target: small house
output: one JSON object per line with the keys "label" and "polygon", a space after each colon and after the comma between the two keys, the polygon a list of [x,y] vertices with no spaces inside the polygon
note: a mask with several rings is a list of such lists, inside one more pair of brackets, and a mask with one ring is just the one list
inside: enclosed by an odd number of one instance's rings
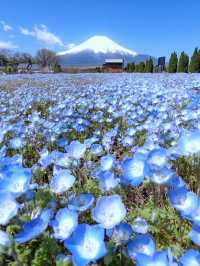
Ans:
{"label": "small house", "polygon": [[123,72],[124,66],[124,60],[122,59],[106,59],[104,64],[103,67],[103,71],[105,72],[109,72],[113,73],[114,71],[114,73]]}
{"label": "small house", "polygon": [[29,72],[31,68],[31,64],[27,63],[22,63],[18,64],[17,68],[17,72],[20,73],[28,73]]}

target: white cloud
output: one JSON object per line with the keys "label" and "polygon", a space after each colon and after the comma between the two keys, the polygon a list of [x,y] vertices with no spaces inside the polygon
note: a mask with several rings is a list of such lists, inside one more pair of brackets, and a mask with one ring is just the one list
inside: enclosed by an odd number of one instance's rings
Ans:
{"label": "white cloud", "polygon": [[36,36],[33,34],[35,33],[30,31],[26,28],[22,27],[20,27],[20,31],[23,35],[27,35],[28,37],[28,35],[32,36]]}
{"label": "white cloud", "polygon": [[61,39],[53,33],[48,30],[47,26],[42,24],[43,25],[37,26],[38,25],[34,26],[34,27],[32,31],[26,28],[22,27],[20,27],[20,31],[23,35],[35,37],[37,40],[41,41],[46,44],[49,45],[56,45],[64,47],[65,46]]}
{"label": "white cloud", "polygon": [[68,49],[72,49],[75,45],[74,43],[70,43],[70,44],[64,46]]}
{"label": "white cloud", "polygon": [[9,42],[0,41],[0,49],[14,49],[18,48],[18,46],[8,41]]}
{"label": "white cloud", "polygon": [[11,31],[14,29],[4,21],[0,21],[1,25],[3,26],[3,30],[6,32]]}

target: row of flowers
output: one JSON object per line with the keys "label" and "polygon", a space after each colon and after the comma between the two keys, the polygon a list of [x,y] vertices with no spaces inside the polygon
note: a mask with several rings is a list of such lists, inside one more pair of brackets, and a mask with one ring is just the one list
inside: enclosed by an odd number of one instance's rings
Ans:
{"label": "row of flowers", "polygon": [[[52,94],[57,95],[58,103],[48,107],[47,117],[42,116],[41,112],[34,110],[30,115],[26,112],[30,105],[24,103],[24,111],[20,119],[17,109],[16,113],[17,122],[10,122],[8,112],[13,112],[13,108],[3,107],[1,111],[4,115],[1,121],[3,129],[0,136],[1,147],[0,155],[0,252],[5,253],[13,244],[25,245],[42,234],[49,229],[53,238],[66,248],[66,254],[62,254],[57,257],[58,261],[72,261],[75,266],[84,266],[100,260],[110,252],[115,253],[122,252],[124,256],[129,258],[138,266],[176,266],[200,265],[200,253],[193,249],[188,250],[179,258],[174,258],[170,249],[166,250],[157,250],[156,241],[149,232],[149,224],[141,217],[137,217],[131,224],[126,222],[128,210],[120,194],[116,193],[117,188],[139,187],[145,182],[164,187],[170,204],[177,210],[182,218],[192,223],[192,229],[188,236],[195,245],[200,246],[200,198],[193,192],[189,188],[182,177],[178,176],[171,166],[171,161],[182,156],[200,155],[200,130],[195,113],[200,114],[199,102],[190,95],[190,100],[185,107],[181,105],[190,94],[186,85],[184,91],[180,95],[177,86],[171,98],[172,91],[160,93],[165,85],[157,85],[167,82],[172,86],[177,80],[167,80],[161,76],[161,81],[151,81],[147,84],[145,79],[140,79],[132,85],[133,80],[126,76],[111,86],[108,81],[104,81],[101,92],[95,88],[97,100],[94,96],[88,99],[94,89],[91,84],[86,86],[85,91],[76,92],[78,96],[71,91],[67,100],[61,98],[61,88]],[[30,221],[24,223],[20,230],[15,235],[10,235],[6,230],[7,226],[22,213],[27,211],[29,205],[34,199],[36,192],[49,189],[53,196],[45,208],[37,210]],[[37,149],[38,160],[29,167],[25,167],[22,152],[27,142],[35,139],[38,130],[48,141],[57,145],[51,151],[45,144]],[[80,180],[83,176],[94,180],[98,185],[102,195],[98,197],[88,192],[79,193],[73,189],[78,186],[78,191],[85,180]],[[33,173],[39,169],[43,171],[48,168],[52,168],[52,175],[50,180],[33,182]],[[138,146],[134,138],[137,132],[145,130],[147,136],[143,144]],[[84,213],[90,216],[90,223],[80,223],[80,218]],[[118,146],[128,153],[118,158]],[[69,131],[76,135],[78,140],[69,140]],[[58,75],[57,82],[61,87],[64,78]],[[188,130],[183,130],[182,122],[188,122]],[[111,251],[107,245],[111,240],[114,244]],[[6,134],[11,131],[15,134],[6,139]],[[160,147],[168,141],[170,142],[169,147]],[[127,126],[123,127],[123,120],[127,121]],[[146,88],[156,93],[151,95]],[[120,107],[120,111],[116,112],[116,106]],[[13,152],[13,156],[9,156],[9,152]],[[79,175],[80,169],[85,171]],[[130,93],[131,88],[136,94]],[[103,101],[100,97],[104,93]],[[140,103],[143,99],[143,108]],[[134,108],[135,115],[130,107]],[[125,95],[126,99],[122,93],[122,88]]]}

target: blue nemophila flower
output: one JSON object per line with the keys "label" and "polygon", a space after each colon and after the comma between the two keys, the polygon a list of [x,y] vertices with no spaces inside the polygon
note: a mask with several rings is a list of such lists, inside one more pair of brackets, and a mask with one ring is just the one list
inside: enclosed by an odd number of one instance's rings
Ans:
{"label": "blue nemophila flower", "polygon": [[23,140],[20,138],[13,138],[15,139],[11,139],[9,142],[10,147],[13,149],[18,149],[22,148],[23,144]]}
{"label": "blue nemophila flower", "polygon": [[40,154],[40,158],[39,162],[41,166],[45,167],[49,166],[52,162],[52,159],[50,155],[49,156],[49,151],[46,149],[42,149],[44,150],[41,150]]}
{"label": "blue nemophila flower", "polygon": [[82,212],[87,210],[92,207],[93,204],[95,199],[93,195],[89,193],[82,193],[78,195],[70,199],[69,198],[68,204],[68,208],[71,210],[79,211]]}
{"label": "blue nemophila flower", "polygon": [[169,179],[169,180],[167,184],[169,187],[174,188],[172,189],[186,187],[186,184],[184,180],[180,177],[175,174]]}
{"label": "blue nemophila flower", "polygon": [[179,211],[180,211],[183,216],[189,216],[197,209],[198,205],[198,198],[196,194],[184,188],[180,188],[178,189],[172,190],[168,192],[168,195],[170,202],[175,209]]}
{"label": "blue nemophila flower", "polygon": [[97,156],[98,156],[102,155],[103,151],[103,148],[101,144],[92,144],[90,150],[91,148],[91,151],[92,155]]}
{"label": "blue nemophila flower", "polygon": [[183,266],[199,266],[200,264],[200,253],[197,251],[193,249],[190,249],[186,251],[180,259],[180,265]]}
{"label": "blue nemophila flower", "polygon": [[30,187],[30,183],[32,176],[31,170],[30,169],[26,169],[20,166],[18,167],[10,167],[6,172],[5,170],[4,176],[5,177],[0,180],[0,192],[8,192],[12,193],[16,196],[19,196],[27,191]]}
{"label": "blue nemophila flower", "polygon": [[43,167],[45,168],[54,163],[55,164],[62,167],[67,168],[70,164],[72,160],[69,157],[67,153],[65,153],[57,151],[56,150],[50,153],[49,153],[47,149],[43,149],[40,153],[40,157],[39,164]]}
{"label": "blue nemophila flower", "polygon": [[84,156],[86,149],[86,145],[81,143],[78,141],[73,141],[68,147],[67,149],[69,157],[73,158],[74,159],[78,160]]}
{"label": "blue nemophila flower", "polygon": [[132,159],[133,158],[126,159],[123,163],[122,168],[123,166],[122,178],[122,182],[126,184],[129,184],[133,186],[138,186],[143,183],[145,174],[145,162],[146,156],[142,154],[139,153],[135,155],[136,156]]}
{"label": "blue nemophila flower", "polygon": [[138,217],[133,221],[132,228],[135,233],[143,234],[146,234],[148,232],[149,226],[146,220],[140,217]]}
{"label": "blue nemophila flower", "polygon": [[119,182],[119,179],[115,178],[114,173],[110,171],[103,171],[105,172],[100,172],[98,176],[99,182],[99,186],[101,191],[104,192],[113,190],[114,188],[118,186]]}
{"label": "blue nemophila flower", "polygon": [[132,240],[128,242],[127,251],[128,256],[132,259],[135,260],[139,253],[140,254],[146,255],[148,256],[152,256],[154,253],[156,249],[155,242],[153,238],[148,234],[143,234],[145,235],[138,235]]}
{"label": "blue nemophila flower", "polygon": [[196,225],[193,225],[192,229],[189,234],[189,237],[193,242],[194,243],[199,246],[200,246],[200,227]]}
{"label": "blue nemophila flower", "polygon": [[11,244],[11,237],[7,234],[9,233],[3,232],[5,231],[0,230],[0,249],[1,251],[1,247],[9,247]]}
{"label": "blue nemophila flower", "polygon": [[85,144],[87,148],[90,148],[92,144],[98,141],[99,139],[96,137],[92,137],[84,140],[84,144]]}
{"label": "blue nemophila flower", "polygon": [[190,213],[191,214],[186,217],[190,220],[196,225],[200,227],[200,198],[198,198],[198,203],[197,207],[194,211]]}
{"label": "blue nemophila flower", "polygon": [[27,242],[37,237],[44,232],[47,228],[49,224],[52,215],[52,211],[53,210],[45,208],[47,209],[42,210],[40,214],[35,218],[29,222],[25,223],[23,226],[22,231],[21,231],[15,235],[15,239],[17,243],[22,244]]}
{"label": "blue nemophila flower", "polygon": [[78,213],[74,211],[70,210],[66,208],[63,208],[58,211],[56,215],[55,220],[52,221],[51,224],[52,227],[54,232],[53,237],[60,240],[64,240],[68,238],[72,233],[74,231],[78,224]]}
{"label": "blue nemophila flower", "polygon": [[136,134],[136,129],[134,128],[130,128],[127,130],[127,134],[130,136],[134,136],[135,132]]}
{"label": "blue nemophila flower", "polygon": [[175,174],[173,170],[169,169],[170,168],[163,167],[163,168],[158,170],[154,170],[150,171],[148,176],[150,180],[154,183],[162,185],[165,185],[169,183],[173,176]]}
{"label": "blue nemophila flower", "polygon": [[60,147],[66,147],[68,145],[68,141],[66,139],[62,138],[58,140],[57,141],[57,145]]}
{"label": "blue nemophila flower", "polygon": [[128,146],[132,146],[134,142],[134,141],[133,137],[127,136],[125,136],[122,140],[122,144],[127,147]]}
{"label": "blue nemophila flower", "polygon": [[119,195],[113,195],[111,196],[104,196],[99,198],[95,207],[92,212],[92,218],[104,228],[107,229],[111,229],[113,228],[121,222],[125,218],[126,214],[126,209]]}
{"label": "blue nemophila flower", "polygon": [[100,163],[100,167],[102,171],[108,171],[112,169],[114,165],[115,161],[114,157],[111,155],[107,155],[102,157],[101,158]]}
{"label": "blue nemophila flower", "polygon": [[[27,191],[24,195],[25,200],[28,202],[32,201],[32,200],[36,194],[36,192],[34,191],[28,190],[30,191]],[[35,187],[38,188],[38,187],[39,186]]]}
{"label": "blue nemophila flower", "polygon": [[17,215],[19,209],[19,205],[16,201],[14,197],[11,193],[3,192],[1,192],[0,195],[0,225],[4,225],[8,224],[11,219],[15,216]]}
{"label": "blue nemophila flower", "polygon": [[[0,150],[0,158],[5,157],[6,155],[6,149],[7,151],[6,145],[5,145],[1,147]],[[0,141],[0,143],[1,143],[1,142]],[[0,160],[1,160],[2,159],[0,159]]]}
{"label": "blue nemophila flower", "polygon": [[75,181],[75,177],[71,174],[69,170],[66,170],[60,169],[55,171],[54,170],[54,174],[51,180],[50,185],[51,190],[57,194],[65,192],[69,190],[73,185]]}
{"label": "blue nemophila flower", "polygon": [[177,144],[178,151],[183,155],[188,155],[195,154],[200,152],[200,130],[197,130],[193,132],[184,133],[179,140]]}
{"label": "blue nemophila flower", "polygon": [[155,149],[150,152],[147,159],[147,163],[149,166],[151,170],[157,170],[167,166],[168,160],[167,153],[166,149],[160,148],[159,149]]}
{"label": "blue nemophila flower", "polygon": [[68,168],[72,165],[73,161],[73,159],[69,157],[67,153],[60,153],[59,155],[55,160],[56,167],[57,166],[59,166],[64,168]]}
{"label": "blue nemophila flower", "polygon": [[120,224],[116,226],[112,229],[108,229],[106,232],[106,234],[110,237],[112,237],[112,239],[115,243],[119,245],[122,244],[127,243],[130,239],[133,233],[132,227],[129,224],[125,223],[120,223]]}
{"label": "blue nemophila flower", "polygon": [[165,251],[158,251],[160,252],[156,252],[151,256],[150,256],[143,254],[138,254],[136,258],[136,265],[139,266],[172,266],[168,258],[168,253]]}
{"label": "blue nemophila flower", "polygon": [[104,229],[97,225],[94,225],[80,224],[73,233],[71,237],[66,240],[65,240],[64,244],[67,249],[72,253],[72,260],[75,266],[85,266],[89,264],[90,262],[94,262],[106,255],[106,247],[104,241]]}

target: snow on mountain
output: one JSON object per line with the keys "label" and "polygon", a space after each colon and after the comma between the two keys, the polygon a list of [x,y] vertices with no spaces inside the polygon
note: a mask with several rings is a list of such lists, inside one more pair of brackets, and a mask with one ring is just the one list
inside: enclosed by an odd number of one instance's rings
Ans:
{"label": "snow on mountain", "polygon": [[[146,61],[147,58],[149,58],[149,55],[142,54],[138,54],[135,52],[121,46],[113,41],[109,38],[105,36],[95,36],[80,44],[65,51],[57,54],[60,64],[64,67],[95,67],[99,66],[100,67],[104,64],[106,59],[124,59],[125,64],[133,62],[138,63],[142,61]],[[155,58],[152,59],[156,62]]]}
{"label": "snow on mountain", "polygon": [[132,51],[121,46],[109,38],[105,36],[94,36],[77,46],[74,47],[66,51],[58,53],[57,55],[60,56],[72,54],[81,53],[86,51],[90,51],[95,53],[96,54],[101,53],[105,54],[109,53],[114,54],[125,54],[133,56],[136,56],[137,54],[136,52]]}

